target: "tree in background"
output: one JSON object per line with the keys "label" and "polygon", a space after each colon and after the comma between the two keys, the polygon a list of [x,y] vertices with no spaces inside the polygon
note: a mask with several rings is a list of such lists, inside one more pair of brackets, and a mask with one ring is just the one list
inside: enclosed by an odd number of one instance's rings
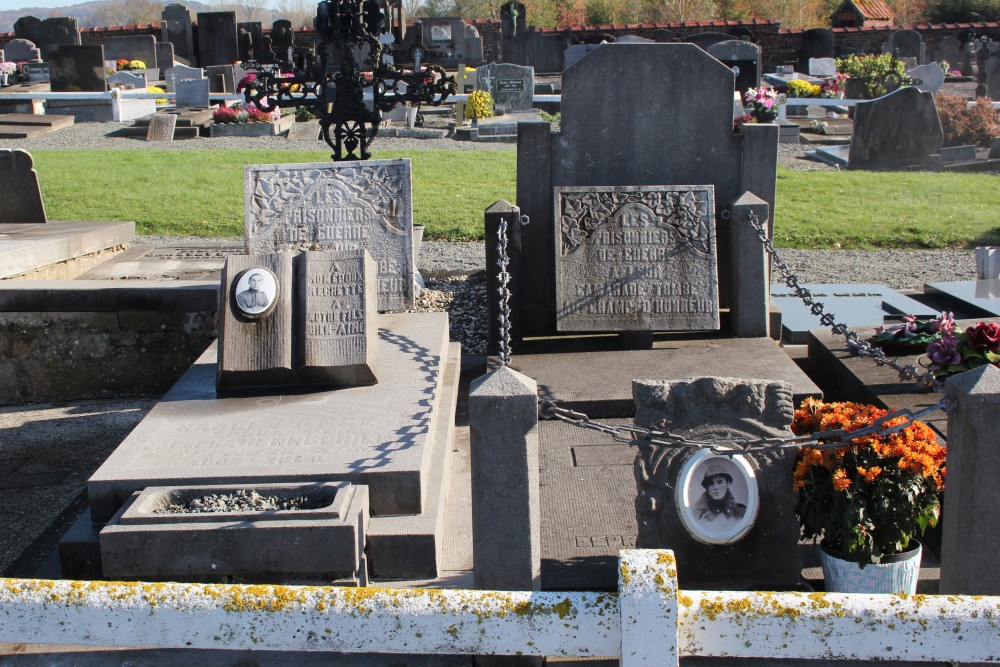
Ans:
{"label": "tree in background", "polygon": [[147,24],[159,22],[163,8],[163,4],[149,0],[108,0],[97,7],[90,21],[96,26],[129,25]]}
{"label": "tree in background", "polygon": [[269,14],[267,8],[269,4],[269,0],[216,0],[212,3],[214,11],[234,11],[238,22],[252,22],[264,19],[265,14]]}
{"label": "tree in background", "polygon": [[928,9],[928,20],[933,23],[977,22],[982,21],[1000,21],[1000,0],[941,0]]}
{"label": "tree in background", "polygon": [[717,3],[713,0],[664,0],[652,9],[654,9],[653,20],[659,22],[684,22],[713,20],[718,14]]}
{"label": "tree in background", "polygon": [[312,27],[314,18],[316,13],[316,3],[311,0],[278,0],[276,3],[276,10],[279,17],[290,21],[293,27]]}

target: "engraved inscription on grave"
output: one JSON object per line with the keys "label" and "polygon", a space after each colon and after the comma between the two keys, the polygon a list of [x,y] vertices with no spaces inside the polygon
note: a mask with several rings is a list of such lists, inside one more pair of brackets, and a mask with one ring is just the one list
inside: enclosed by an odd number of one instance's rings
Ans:
{"label": "engraved inscription on grave", "polygon": [[496,91],[500,93],[519,92],[524,92],[525,81],[522,79],[499,79],[496,83]]}
{"label": "engraved inscription on grave", "polygon": [[287,249],[310,250],[343,250],[366,249],[375,261],[378,274],[378,309],[396,311],[414,307],[410,160],[399,159],[381,161],[247,166],[245,176],[245,222],[248,253],[264,254]]}
{"label": "engraved inscription on grave", "polygon": [[718,286],[713,185],[697,186],[555,187],[556,232],[560,248],[556,254],[557,327],[561,331],[679,330],[710,330],[719,328]]}

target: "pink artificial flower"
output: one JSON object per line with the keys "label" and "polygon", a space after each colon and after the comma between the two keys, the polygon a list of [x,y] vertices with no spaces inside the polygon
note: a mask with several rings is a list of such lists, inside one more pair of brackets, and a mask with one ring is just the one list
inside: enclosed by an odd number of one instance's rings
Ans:
{"label": "pink artificial flower", "polygon": [[944,312],[943,310],[939,317],[931,322],[931,327],[933,331],[940,333],[945,336],[954,336],[956,328],[956,325],[954,319],[954,314],[951,312]]}

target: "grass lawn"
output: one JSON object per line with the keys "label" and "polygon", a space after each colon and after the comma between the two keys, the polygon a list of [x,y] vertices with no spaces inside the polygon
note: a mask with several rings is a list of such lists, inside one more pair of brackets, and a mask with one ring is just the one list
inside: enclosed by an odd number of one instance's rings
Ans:
{"label": "grass lawn", "polygon": [[[257,163],[329,162],[329,151],[240,151],[228,150],[174,151],[146,149],[125,151],[39,151],[33,152],[49,219],[57,220],[135,220],[139,234],[192,235],[211,237],[243,235],[243,165]],[[778,169],[775,245],[790,248],[822,248],[839,244],[844,248],[934,248],[1000,244],[1000,225],[996,222],[1000,204],[1000,181],[995,174],[969,174],[838,172],[806,172]],[[425,225],[426,238],[460,240],[483,238],[483,210],[500,198],[515,202],[516,154],[512,151],[478,151],[419,150],[406,152],[376,151],[375,158],[409,157],[412,161],[414,221]]]}

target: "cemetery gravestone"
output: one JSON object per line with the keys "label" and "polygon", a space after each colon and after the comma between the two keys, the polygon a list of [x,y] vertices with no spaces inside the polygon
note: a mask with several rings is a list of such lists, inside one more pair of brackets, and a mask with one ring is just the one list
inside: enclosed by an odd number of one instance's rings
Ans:
{"label": "cemetery gravestone", "polygon": [[564,70],[572,66],[597,49],[605,45],[600,44],[580,44],[569,46],[564,53]]}
{"label": "cemetery gravestone", "polygon": [[156,67],[163,70],[174,67],[175,63],[174,56],[174,46],[169,42],[157,42],[155,46],[156,62]]}
{"label": "cemetery gravestone", "polygon": [[237,32],[235,12],[207,12],[198,14],[198,63],[202,68],[214,65],[229,65],[239,59],[237,39]]}
{"label": "cemetery gravestone", "polygon": [[810,58],[808,65],[808,73],[810,76],[823,77],[831,77],[836,76],[837,72],[836,67],[836,58]]}
{"label": "cemetery gravestone", "polygon": [[804,31],[801,38],[801,48],[799,56],[797,70],[803,72],[809,72],[808,68],[810,59],[815,58],[835,58],[835,47],[834,34],[832,30],[825,28],[817,28]]}
{"label": "cemetery gravestone", "polygon": [[342,250],[366,249],[375,260],[378,272],[378,308],[381,312],[412,309],[414,300],[411,186],[409,159],[286,165],[247,165],[245,173],[245,221],[248,252],[255,255],[272,253],[288,249],[310,250]]}
{"label": "cemetery gravestone", "polygon": [[40,36],[40,30],[41,20],[33,16],[22,16],[12,25],[17,38],[29,41],[38,44]]}
{"label": "cemetery gravestone", "polygon": [[105,92],[107,88],[103,49],[102,45],[52,45],[49,49],[47,61],[49,67],[51,88],[53,92]]}
{"label": "cemetery gravestone", "polygon": [[28,62],[40,60],[40,53],[34,43],[25,39],[16,39],[7,43],[4,47],[4,56],[6,61],[11,62]]}
{"label": "cemetery gravestone", "polygon": [[935,59],[938,62],[946,61],[951,69],[960,69],[963,58],[962,44],[956,37],[948,36],[941,39],[937,47]]}
{"label": "cemetery gravestone", "polygon": [[[175,55],[191,60],[194,56],[194,48],[191,12],[183,4],[170,4],[163,8],[161,27],[162,34],[161,41],[172,43]],[[161,69],[170,66],[160,64]]]}
{"label": "cemetery gravestone", "polygon": [[883,168],[924,164],[931,155],[937,154],[943,141],[943,132],[932,94],[907,86],[877,99],[860,103],[855,106],[855,116],[848,161],[849,168]]}
{"label": "cemetery gravestone", "polygon": [[556,258],[557,327],[560,331],[689,330],[719,329],[714,192],[712,186],[660,187],[555,187],[556,226],[562,231]]}
{"label": "cemetery gravestone", "polygon": [[920,91],[932,93],[937,93],[943,86],[945,79],[945,73],[937,63],[933,62],[925,65],[921,65],[905,72],[913,81],[913,85]]}
{"label": "cemetery gravestone", "polygon": [[209,79],[189,79],[177,81],[175,88],[175,103],[178,108],[190,107],[191,108],[208,108],[210,105],[210,100]]}
{"label": "cemetery gravestone", "polygon": [[178,81],[197,80],[205,78],[201,68],[193,68],[179,64],[167,70],[164,74],[165,82],[167,90],[172,91],[176,91]]}
{"label": "cemetery gravestone", "polygon": [[227,64],[223,65],[209,66],[204,67],[205,77],[210,83],[210,88],[211,92],[220,93],[231,93],[235,92],[235,72],[233,64]]}
{"label": "cemetery gravestone", "polygon": [[915,58],[918,64],[926,64],[926,60],[925,47],[921,33],[914,30],[904,29],[906,30],[898,30],[890,34],[885,51],[889,53],[897,53],[899,58]]}
{"label": "cemetery gravestone", "polygon": [[271,50],[282,59],[289,59],[289,51],[294,48],[294,33],[291,22],[285,19],[281,19],[273,22],[271,33]]}
{"label": "cemetery gravestone", "polygon": [[531,108],[534,94],[534,71],[532,67],[503,63],[491,63],[477,69],[477,89],[486,90],[493,98],[495,105],[503,110],[512,111]]}
{"label": "cemetery gravestone", "polygon": [[679,41],[678,35],[674,32],[665,29],[655,30],[652,36],[654,42],[659,43],[671,43]]}
{"label": "cemetery gravestone", "polygon": [[105,59],[110,60],[126,59],[130,60],[139,60],[146,64],[147,68],[158,68],[156,53],[156,43],[155,38],[149,35],[135,35],[122,37],[109,37],[103,41]]}
{"label": "cemetery gravestone", "polygon": [[617,44],[632,44],[653,43],[655,40],[634,35],[624,35],[617,38],[615,42]]}
{"label": "cemetery gravestone", "polygon": [[735,36],[724,33],[708,32],[706,33],[701,33],[690,36],[685,41],[694,44],[703,50],[707,51],[709,47],[717,43],[727,41],[733,40]]}
{"label": "cemetery gravestone", "polygon": [[152,116],[147,130],[146,141],[173,141],[177,118],[177,114],[167,113],[159,113]]}
{"label": "cemetery gravestone", "polygon": [[751,88],[756,88],[760,86],[761,76],[760,70],[761,52],[760,47],[751,42],[740,40],[730,40],[710,45],[707,49],[708,53],[719,60],[733,71],[736,78],[735,85],[735,90],[742,93]]}
{"label": "cemetery gravestone", "polygon": [[19,149],[1,149],[0,154],[0,198],[3,202],[0,212],[0,223],[33,224],[46,223],[47,221],[36,173],[33,167],[33,158],[29,152]]}
{"label": "cemetery gravestone", "polygon": [[40,48],[44,60],[50,60],[50,52],[52,46],[81,45],[81,42],[77,19],[61,17],[62,18],[49,18],[42,21],[39,26],[37,43]]}
{"label": "cemetery gravestone", "polygon": [[145,89],[147,85],[145,78],[131,73],[127,71],[119,71],[110,76],[106,77],[107,84],[111,87],[116,87],[129,90],[136,89]]}
{"label": "cemetery gravestone", "polygon": [[238,43],[239,53],[241,61],[259,60],[262,57],[263,39],[264,34],[261,22],[244,22],[237,25],[239,38]]}
{"label": "cemetery gravestone", "polygon": [[[635,506],[639,526],[637,548],[671,548],[685,567],[679,572],[683,588],[786,590],[800,587],[802,563],[798,546],[799,526],[794,512],[797,498],[790,483],[796,458],[793,450],[783,449],[733,456],[694,447],[661,447],[639,439],[635,476],[639,491]],[[787,382],[708,377],[678,381],[633,380],[636,426],[701,440],[723,437],[756,439],[793,437],[790,428],[794,411],[791,387]],[[724,495],[709,494],[709,485],[725,483]]]}
{"label": "cemetery gravestone", "polygon": [[1000,56],[994,56],[987,59],[985,64],[986,76],[986,96],[992,100],[1000,100]]}

